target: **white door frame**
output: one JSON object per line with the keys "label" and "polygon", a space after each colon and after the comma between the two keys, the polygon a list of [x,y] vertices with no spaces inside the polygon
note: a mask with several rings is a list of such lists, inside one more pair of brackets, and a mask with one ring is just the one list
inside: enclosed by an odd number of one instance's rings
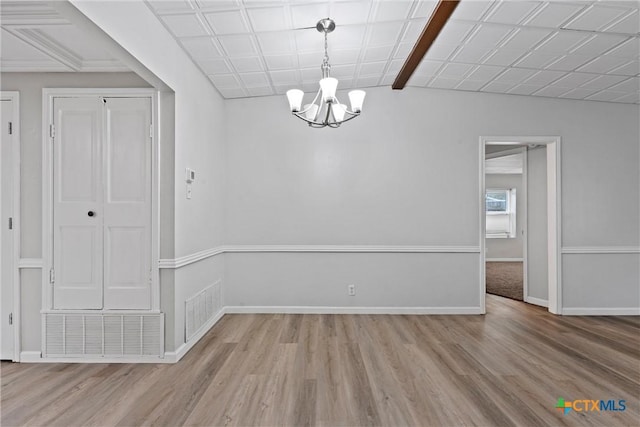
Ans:
{"label": "white door frame", "polygon": [[[21,316],[20,309],[21,305],[20,284],[19,263],[21,248],[20,203],[20,146],[20,116],[19,91],[1,91],[0,96],[2,100],[8,100],[12,101],[12,136],[12,162],[13,186],[12,190],[13,212],[12,219],[13,241],[11,260],[12,258],[13,281],[12,285],[13,289],[12,317],[14,341],[14,350],[13,361],[18,362],[21,349]],[[3,228],[8,224],[2,224]]]}
{"label": "white door frame", "polygon": [[157,89],[147,88],[43,88],[43,110],[42,114],[43,146],[42,202],[43,210],[42,237],[42,263],[43,267],[42,282],[42,311],[53,311],[53,294],[50,279],[50,272],[53,267],[53,154],[51,142],[50,127],[53,122],[53,99],[59,97],[146,97],[151,100],[152,110],[152,161],[151,172],[152,176],[151,203],[151,267],[152,271],[151,296],[151,312],[160,313],[159,262],[159,235],[160,231],[159,212],[159,199],[160,195],[159,182],[160,164],[158,135],[159,134],[158,97]]}
{"label": "white door frame", "polygon": [[485,229],[486,225],[485,210],[485,145],[520,145],[524,146],[529,144],[546,145],[547,165],[547,195],[548,271],[548,311],[555,314],[562,314],[561,237],[561,136],[480,136],[479,141],[479,201],[481,264],[480,269],[480,296],[482,313],[486,313],[486,306],[485,295],[486,291],[485,272],[486,255],[485,250]]}

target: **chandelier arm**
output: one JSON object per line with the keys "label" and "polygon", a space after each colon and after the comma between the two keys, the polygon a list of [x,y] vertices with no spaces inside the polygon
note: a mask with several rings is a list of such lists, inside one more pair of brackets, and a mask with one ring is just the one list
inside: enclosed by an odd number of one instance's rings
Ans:
{"label": "chandelier arm", "polygon": [[306,122],[311,126],[314,127],[324,127],[327,125],[321,122],[317,122],[313,120],[310,120],[305,117],[300,114],[302,113],[292,112],[293,115]]}

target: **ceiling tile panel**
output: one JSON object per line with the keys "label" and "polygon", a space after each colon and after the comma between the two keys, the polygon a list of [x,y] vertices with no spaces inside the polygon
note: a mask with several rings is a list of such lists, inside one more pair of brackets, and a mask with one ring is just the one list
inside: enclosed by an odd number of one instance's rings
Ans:
{"label": "ceiling tile panel", "polygon": [[545,86],[553,82],[567,74],[561,71],[554,71],[544,70],[538,72],[526,80],[527,85],[528,84]]}
{"label": "ceiling tile panel", "polygon": [[569,91],[559,96],[562,98],[577,99],[583,99],[597,92],[596,90],[581,88],[577,88]]}
{"label": "ceiling tile panel", "polygon": [[562,56],[557,54],[553,54],[545,53],[538,51],[532,51],[523,57],[515,63],[516,66],[525,68],[542,69],[546,68],[550,64],[559,60]]}
{"label": "ceiling tile panel", "polygon": [[263,87],[251,87],[247,88],[247,92],[252,96],[266,96],[273,95],[274,91],[271,86],[265,86]]}
{"label": "ceiling tile panel", "polygon": [[237,77],[233,74],[215,74],[210,76],[210,78],[214,83],[217,88],[240,88],[240,83]]}
{"label": "ceiling tile panel", "polygon": [[638,57],[638,52],[640,52],[640,38],[635,37],[629,39],[607,52],[606,55],[624,58],[633,59]]}
{"label": "ceiling tile panel", "polygon": [[636,77],[632,77],[624,81],[609,88],[611,90],[617,91],[632,92],[638,92],[640,89],[640,78]]}
{"label": "ceiling tile panel", "polygon": [[440,71],[438,77],[461,79],[471,71],[474,67],[473,65],[467,64],[453,63],[449,63],[444,66]]}
{"label": "ceiling tile panel", "polygon": [[535,70],[519,68],[509,68],[503,73],[496,77],[494,81],[508,83],[520,83],[524,81],[528,78],[535,74]]}
{"label": "ceiling tile panel", "polygon": [[476,28],[469,38],[468,43],[478,46],[490,48],[496,48],[515,28],[507,26],[500,26],[487,24],[483,24],[476,27]]}
{"label": "ceiling tile panel", "polygon": [[385,23],[376,24],[375,26],[371,25],[370,28],[368,40],[368,46],[374,46],[394,44],[396,43],[404,26],[404,22],[383,22]]}
{"label": "ceiling tile panel", "polygon": [[474,80],[483,81],[487,81],[491,80],[506,70],[504,67],[485,65],[479,65],[469,74],[468,78]]}
{"label": "ceiling tile panel", "polygon": [[410,18],[409,12],[410,13],[413,2],[406,0],[397,0],[393,1],[384,1],[374,2],[375,12],[375,22],[394,21],[402,21]]}
{"label": "ceiling tile panel", "polygon": [[638,93],[631,93],[615,99],[615,102],[627,103],[631,103],[636,104],[640,103],[640,94]]}
{"label": "ceiling tile panel", "polygon": [[514,85],[511,83],[506,83],[493,81],[485,85],[482,89],[481,87],[481,91],[485,92],[506,93],[513,88]]}
{"label": "ceiling tile panel", "polygon": [[273,7],[271,8],[256,8],[247,10],[247,14],[253,30],[257,32],[272,31],[281,31],[284,29],[290,30],[292,27],[289,16],[290,16],[288,10],[284,7]]}
{"label": "ceiling tile panel", "polygon": [[293,85],[295,86],[298,82],[298,72],[295,70],[284,70],[280,71],[272,71],[268,73],[274,85]]}
{"label": "ceiling tile panel", "polygon": [[483,61],[484,64],[493,65],[510,66],[520,58],[523,56],[522,51],[518,50],[503,49],[499,49],[495,51]]}
{"label": "ceiling tile panel", "polygon": [[227,74],[233,72],[229,65],[225,59],[205,59],[196,62],[204,72],[204,73],[208,75],[221,74]]}
{"label": "ceiling tile panel", "polygon": [[[461,22],[457,21],[453,21],[448,23],[438,37],[438,41],[447,44],[459,44],[463,42],[469,35],[475,27],[474,23]],[[415,40],[417,40],[417,35]]]}
{"label": "ceiling tile panel", "polygon": [[609,56],[601,56],[586,64],[578,68],[579,71],[584,72],[604,74],[610,73],[615,69],[629,62],[628,59]]}
{"label": "ceiling tile panel", "polygon": [[449,44],[440,43],[436,41],[430,48],[425,56],[425,58],[433,60],[446,60],[457,50],[458,46],[454,44],[453,45]]}
{"label": "ceiling tile panel", "polygon": [[540,2],[518,1],[507,1],[503,2],[499,2],[485,19],[486,22],[492,22],[510,24],[518,24],[531,15],[537,8],[541,6]]}
{"label": "ceiling tile panel", "polygon": [[601,90],[609,88],[614,85],[628,78],[629,77],[624,76],[612,75],[600,75],[592,80],[580,86],[588,89],[592,89]]}
{"label": "ceiling tile panel", "polygon": [[230,58],[230,61],[236,71],[240,73],[247,72],[255,72],[264,70],[260,57],[256,56],[252,57],[240,57]]}
{"label": "ceiling tile panel", "polygon": [[193,58],[202,59],[211,59],[220,57],[221,53],[212,37],[204,37],[200,38],[186,38],[181,41],[184,48]]}
{"label": "ceiling tile panel", "polygon": [[558,31],[538,46],[536,50],[547,53],[569,53],[571,50],[587,41],[592,35],[580,32]]}
{"label": "ceiling tile panel", "polygon": [[[340,28],[340,31],[335,31],[328,36],[329,45],[335,49],[341,49],[360,48],[363,43],[365,35],[366,27],[365,25],[356,25],[352,26],[345,26]],[[385,44],[395,43],[396,39],[394,39]],[[314,36],[319,39],[319,33],[315,32]]]}
{"label": "ceiling tile panel", "polygon": [[296,53],[296,43],[293,34],[290,32],[270,32],[266,33],[255,34],[262,53],[266,55],[277,54],[292,54]]}
{"label": "ceiling tile panel", "polygon": [[556,86],[546,86],[540,90],[531,94],[535,96],[554,97],[559,97],[570,90],[572,88],[567,88]]}
{"label": "ceiling tile panel", "polygon": [[359,77],[356,81],[356,85],[359,87],[370,87],[377,86],[380,79],[380,77],[376,76],[362,76],[364,77]]}
{"label": "ceiling tile panel", "polygon": [[525,84],[520,84],[508,90],[508,93],[512,94],[521,95],[530,95],[539,90],[544,86],[537,85]]}
{"label": "ceiling tile panel", "polygon": [[438,70],[442,67],[443,63],[442,61],[423,60],[417,68],[415,74],[426,76],[433,76],[437,74]]}
{"label": "ceiling tile panel", "polygon": [[572,54],[570,55],[566,55],[561,57],[556,61],[546,67],[547,69],[565,71],[572,71],[578,68],[588,62],[592,59],[592,57],[583,55],[576,55]]}
{"label": "ceiling tile panel", "polygon": [[474,80],[466,79],[462,81],[455,87],[455,89],[469,91],[477,91],[487,84],[487,82],[485,81],[480,81]]}
{"label": "ceiling tile panel", "polygon": [[184,14],[180,15],[170,15],[162,16],[161,18],[173,34],[177,37],[204,36],[209,35],[205,28],[205,27],[196,14]]}
{"label": "ceiling tile panel", "polygon": [[269,79],[267,73],[261,72],[256,72],[254,73],[239,73],[240,78],[242,82],[247,88],[252,87],[264,87],[270,85]]}
{"label": "ceiling tile panel", "polygon": [[359,73],[364,76],[367,75],[382,75],[387,64],[387,62],[372,62],[362,63],[360,69]]}
{"label": "ceiling tile panel", "polygon": [[225,36],[221,36],[217,39],[226,53],[229,57],[233,57],[254,56],[258,53],[252,37],[248,35],[229,35]]}
{"label": "ceiling tile panel", "polygon": [[613,101],[624,96],[628,95],[628,93],[624,92],[612,91],[608,90],[604,90],[596,93],[596,94],[587,97],[586,99],[590,100],[603,101]]}
{"label": "ceiling tile panel", "polygon": [[462,1],[455,10],[452,19],[461,20],[481,21],[484,16],[495,6],[497,2],[491,1],[477,0],[479,1]]}
{"label": "ceiling tile panel", "polygon": [[567,74],[561,78],[553,82],[553,85],[557,86],[568,87],[578,87],[594,79],[597,75],[585,73],[580,73],[574,72]]}
{"label": "ceiling tile panel", "polygon": [[611,71],[612,75],[613,74],[632,76],[636,76],[640,74],[640,63],[637,59],[626,64],[612,70]]}
{"label": "ceiling tile panel", "polygon": [[434,10],[438,3],[437,1],[431,0],[432,1],[426,0],[420,0],[415,3],[417,3],[413,13],[413,18],[430,18],[432,15]]}
{"label": "ceiling tile panel", "polygon": [[492,51],[488,51],[484,48],[478,47],[471,45],[465,45],[457,50],[453,56],[452,56],[451,60],[455,62],[472,63],[481,63],[483,59],[489,55]]}
{"label": "ceiling tile panel", "polygon": [[[338,50],[333,50],[329,52],[330,60],[331,65],[337,65],[352,64],[357,62],[359,57],[360,49],[340,49]],[[316,55],[316,60],[315,64],[319,67],[322,61],[323,54],[319,54],[321,55]]]}
{"label": "ceiling tile panel", "polygon": [[546,38],[550,37],[554,33],[550,30],[527,28],[522,28],[515,31],[510,37],[502,46],[503,48],[512,49],[528,50]]}
{"label": "ceiling tile panel", "polygon": [[459,85],[461,81],[460,79],[441,77],[434,77],[429,84],[429,87],[435,88],[446,89],[452,89]]}
{"label": "ceiling tile panel", "polygon": [[556,28],[569,21],[580,11],[585,8],[585,4],[577,3],[567,4],[552,2],[546,2],[542,8],[538,9],[536,13],[531,18],[526,21],[526,24],[531,26],[551,28]]}
{"label": "ceiling tile panel", "polygon": [[625,42],[628,38],[621,36],[603,34],[594,36],[585,43],[573,50],[572,53],[582,55],[597,56]]}
{"label": "ceiling tile panel", "polygon": [[249,28],[245,19],[241,11],[222,11],[224,12],[206,13],[204,15],[216,35],[233,34],[245,34],[249,32]]}
{"label": "ceiling tile panel", "polygon": [[[302,4],[293,4],[290,6],[293,28],[296,29],[310,27],[316,28],[315,27],[319,19],[329,16],[329,2],[324,3]],[[337,23],[338,26],[341,23]]]}
{"label": "ceiling tile panel", "polygon": [[630,13],[611,25],[606,27],[603,31],[608,32],[621,33],[624,34],[637,35],[640,30],[640,22],[639,18],[640,14],[637,8],[631,11]]}
{"label": "ceiling tile panel", "polygon": [[367,24],[372,4],[372,1],[340,1],[330,4],[330,16],[338,23],[342,26],[344,25],[361,24]]}
{"label": "ceiling tile panel", "polygon": [[192,6],[190,2],[186,0],[182,1],[159,0],[156,0],[148,2],[154,10],[160,13],[165,12],[180,12],[189,11],[193,10]]}
{"label": "ceiling tile panel", "polygon": [[566,28],[584,30],[600,30],[609,26],[623,16],[629,13],[629,9],[613,7],[606,5],[602,5],[594,4],[581,13],[579,15],[566,25]]}
{"label": "ceiling tile panel", "polygon": [[271,70],[295,69],[298,65],[296,56],[291,54],[285,54],[283,55],[264,55],[264,59],[268,69]]}

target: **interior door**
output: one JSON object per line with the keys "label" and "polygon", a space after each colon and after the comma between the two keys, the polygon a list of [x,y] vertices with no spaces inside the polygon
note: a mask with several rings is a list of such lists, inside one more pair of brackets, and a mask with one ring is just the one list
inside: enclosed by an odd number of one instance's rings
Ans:
{"label": "interior door", "polygon": [[53,140],[54,176],[53,207],[54,241],[53,264],[53,308],[58,309],[103,309],[103,211],[102,207],[103,195],[102,162],[102,102],[98,97],[89,98],[53,98],[55,136]]}
{"label": "interior door", "polygon": [[87,97],[83,98],[54,98],[54,107],[54,225],[54,309],[151,309],[151,100],[147,98],[115,98]]}
{"label": "interior door", "polygon": [[9,222],[13,215],[13,180],[12,176],[13,170],[13,142],[9,124],[13,122],[13,101],[2,99],[0,103],[1,108],[0,115],[0,213],[1,220],[0,227],[0,322],[1,326],[0,353],[0,359],[7,360],[14,360],[14,331],[11,319],[13,308],[13,260],[13,233],[9,226]]}
{"label": "interior door", "polygon": [[104,156],[105,178],[104,223],[104,309],[151,309],[151,232],[150,228],[151,216],[151,101],[147,98],[104,98],[105,119]]}

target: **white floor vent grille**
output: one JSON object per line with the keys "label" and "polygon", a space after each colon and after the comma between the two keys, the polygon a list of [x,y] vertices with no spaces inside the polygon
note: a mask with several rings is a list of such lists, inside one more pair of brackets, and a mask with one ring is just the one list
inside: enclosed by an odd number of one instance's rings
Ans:
{"label": "white floor vent grille", "polygon": [[104,357],[139,357],[150,356],[163,357],[164,350],[163,314],[103,314],[45,313],[43,317],[43,326],[45,330],[44,357],[83,357],[87,356]]}
{"label": "white floor vent grille", "polygon": [[222,309],[221,292],[221,287],[219,282],[217,282],[206,288],[199,293],[185,301],[185,342],[190,339],[214,316]]}

